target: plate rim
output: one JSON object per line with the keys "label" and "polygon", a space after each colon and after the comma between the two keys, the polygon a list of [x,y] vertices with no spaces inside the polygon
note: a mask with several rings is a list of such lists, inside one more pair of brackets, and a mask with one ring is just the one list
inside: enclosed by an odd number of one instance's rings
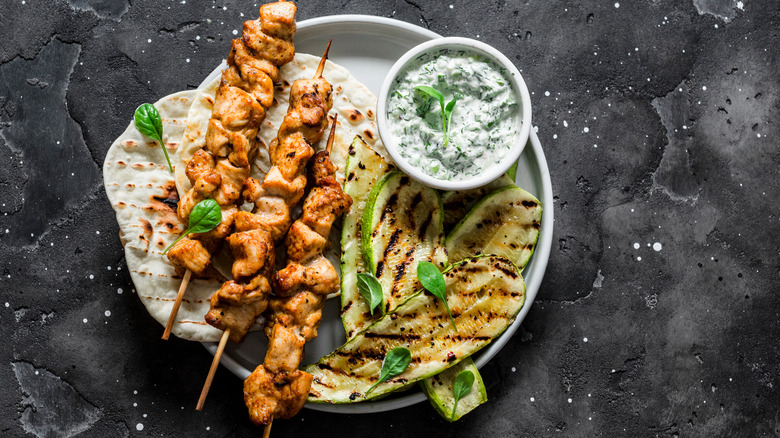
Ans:
{"label": "plate rim", "polygon": [[[528,143],[522,154],[532,151],[537,165],[542,188],[543,210],[541,230],[532,260],[535,275],[528,281],[525,276],[526,284],[526,295],[524,304],[514,321],[501,335],[479,352],[475,361],[476,367],[481,368],[501,351],[517,330],[530,310],[543,280],[550,255],[553,229],[553,201],[551,177],[545,156],[535,128],[532,124]],[[396,19],[378,16],[355,14],[344,14],[311,18],[297,23],[298,31],[334,24],[355,23],[384,26],[402,31],[411,32],[428,39],[443,38],[440,34],[416,25]],[[419,391],[388,400],[370,401],[352,404],[305,403],[305,407],[313,410],[343,414],[362,414],[384,412],[404,408],[421,402],[427,399],[424,393]],[[243,380],[248,374],[246,368],[230,356],[223,354],[219,363]],[[208,75],[197,88],[201,88],[212,81],[226,65],[224,59],[217,68]],[[217,343],[201,343],[213,356],[217,349]]]}

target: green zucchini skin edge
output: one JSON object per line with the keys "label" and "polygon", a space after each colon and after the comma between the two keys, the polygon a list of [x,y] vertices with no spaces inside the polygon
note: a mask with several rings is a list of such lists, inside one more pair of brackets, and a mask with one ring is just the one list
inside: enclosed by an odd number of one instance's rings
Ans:
{"label": "green zucchini skin edge", "polygon": [[[470,356],[456,365],[436,375],[420,381],[419,385],[436,411],[448,422],[454,422],[487,401],[487,395],[485,386],[479,371]],[[456,416],[452,417],[454,382],[458,374],[464,370],[469,370],[474,374],[475,380],[470,393],[458,402]]]}

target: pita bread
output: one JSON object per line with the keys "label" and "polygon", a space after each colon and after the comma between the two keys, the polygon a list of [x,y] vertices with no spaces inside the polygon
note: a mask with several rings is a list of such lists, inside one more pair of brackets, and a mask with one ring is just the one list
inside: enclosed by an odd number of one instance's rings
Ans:
{"label": "pita bread", "polygon": [[[204,145],[206,128],[211,115],[218,79],[200,89],[177,93],[163,98],[155,104],[163,119],[164,140],[174,165],[175,175],[169,172],[160,145],[139,133],[132,122],[125,131],[110,147],[104,163],[104,181],[109,200],[116,212],[128,267],[138,295],[152,316],[163,325],[167,323],[181,280],[162,252],[185,229],[176,218],[176,201],[192,187],[184,172],[186,164],[195,152]],[[387,158],[375,124],[376,97],[344,68],[328,60],[323,75],[333,86],[333,108],[330,115],[338,114],[336,137],[330,158],[339,169],[337,176],[343,180],[348,148],[355,136],[359,135],[375,150]],[[211,278],[198,278],[190,281],[172,333],[180,338],[203,342],[217,342],[223,333],[204,322],[204,315],[209,311],[209,299],[230,273],[230,260],[223,252],[213,263],[222,275],[215,273]],[[313,77],[320,58],[305,54],[296,54],[295,59],[280,70],[280,82],[276,88],[274,104],[269,108],[259,136],[262,142],[259,156],[252,168],[252,176],[261,180],[270,166],[266,147],[275,136],[288,108],[290,85],[297,79]],[[340,228],[334,226],[331,236],[331,247],[326,255],[338,270]],[[327,134],[315,149],[325,149]]]}

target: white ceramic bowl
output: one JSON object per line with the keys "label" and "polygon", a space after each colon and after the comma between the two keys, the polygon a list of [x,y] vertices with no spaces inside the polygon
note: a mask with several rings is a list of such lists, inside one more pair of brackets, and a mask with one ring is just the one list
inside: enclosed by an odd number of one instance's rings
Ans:
{"label": "white ceramic bowl", "polygon": [[[520,72],[510,60],[496,49],[480,41],[458,37],[446,37],[425,42],[406,52],[391,68],[383,83],[378,97],[377,112],[377,122],[379,133],[388,152],[400,169],[413,178],[428,186],[445,190],[466,190],[482,186],[496,179],[506,172],[519,158],[528,140],[531,127],[531,105],[529,92]],[[519,103],[517,123],[520,127],[509,151],[492,166],[484,170],[481,174],[463,180],[442,180],[431,176],[411,164],[400,154],[397,139],[393,134],[388,123],[387,112],[387,101],[392,86],[398,76],[405,71],[406,67],[421,55],[435,52],[443,49],[465,50],[493,60],[497,65],[505,68],[512,88]]]}

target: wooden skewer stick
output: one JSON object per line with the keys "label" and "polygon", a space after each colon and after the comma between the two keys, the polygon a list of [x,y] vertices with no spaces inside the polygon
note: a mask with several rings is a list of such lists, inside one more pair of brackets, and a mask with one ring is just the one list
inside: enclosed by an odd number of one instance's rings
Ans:
{"label": "wooden skewer stick", "polygon": [[336,130],[338,114],[334,114],[333,120],[327,143],[326,149],[327,153],[330,153],[335,139],[335,130]]}
{"label": "wooden skewer stick", "polygon": [[219,344],[210,368],[207,378],[205,382],[196,407],[196,411],[201,411],[205,402],[207,396],[222,355],[230,333],[230,329],[229,328],[224,331]]}
{"label": "wooden skewer stick", "polygon": [[191,270],[187,269],[182,280],[181,284],[170,315],[163,334],[162,337],[163,340],[168,340],[174,323],[180,307],[184,294],[186,290],[192,274]]}
{"label": "wooden skewer stick", "polygon": [[273,416],[271,416],[271,418],[269,422],[264,428],[263,434],[263,438],[269,438],[273,422]]}
{"label": "wooden skewer stick", "polygon": [[332,38],[328,44],[319,64],[316,72],[314,77],[317,78],[322,77],[322,75],[328,55],[329,51],[332,42]]}

